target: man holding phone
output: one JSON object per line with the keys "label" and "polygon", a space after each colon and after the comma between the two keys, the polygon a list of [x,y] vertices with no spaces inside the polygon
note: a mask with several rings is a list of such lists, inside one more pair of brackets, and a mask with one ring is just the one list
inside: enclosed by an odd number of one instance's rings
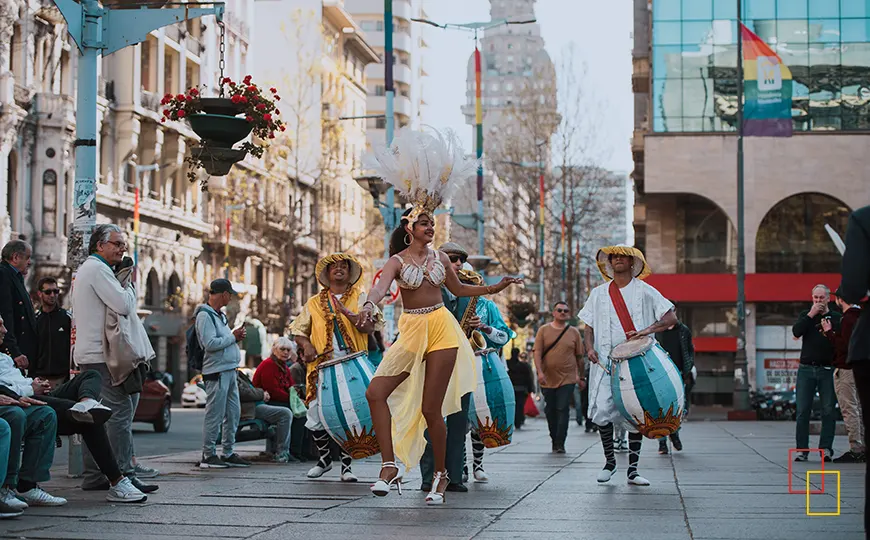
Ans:
{"label": "man holding phone", "polygon": [[[244,326],[231,330],[222,309],[228,305],[233,295],[237,294],[229,280],[220,278],[210,282],[208,302],[196,307],[196,333],[204,352],[202,375],[207,395],[203,435],[203,452],[199,468],[247,467],[251,464],[234,452],[235,439],[241,413],[241,404],[235,372],[241,361],[241,354],[237,343],[245,338]],[[216,455],[216,440],[223,424],[222,436],[223,458]]]}
{"label": "man holding phone", "polygon": [[[833,361],[835,352],[832,343],[825,337],[822,325],[823,321],[827,321],[826,326],[838,331],[840,326],[841,314],[829,310],[830,288],[820,283],[812,289],[812,305],[810,309],[801,313],[793,328],[793,337],[802,339],[801,354],[796,383],[796,447],[800,449],[809,449],[809,425],[815,395],[817,390],[821,401],[822,425],[819,446],[824,452],[824,462],[831,462],[833,455],[833,442],[835,434],[835,422],[834,407],[836,398],[835,394]],[[808,460],[808,452],[798,452],[795,461],[802,462]]]}

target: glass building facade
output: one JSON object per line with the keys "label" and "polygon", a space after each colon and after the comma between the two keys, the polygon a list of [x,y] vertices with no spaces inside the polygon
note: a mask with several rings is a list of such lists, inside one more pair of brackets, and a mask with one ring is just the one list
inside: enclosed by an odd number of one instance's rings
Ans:
{"label": "glass building facade", "polygon": [[[768,44],[791,70],[793,79],[792,114],[795,131],[845,131],[870,130],[870,0],[743,0],[743,23]],[[736,0],[652,0],[652,131],[657,132],[718,132],[735,130],[737,105],[737,43]]]}

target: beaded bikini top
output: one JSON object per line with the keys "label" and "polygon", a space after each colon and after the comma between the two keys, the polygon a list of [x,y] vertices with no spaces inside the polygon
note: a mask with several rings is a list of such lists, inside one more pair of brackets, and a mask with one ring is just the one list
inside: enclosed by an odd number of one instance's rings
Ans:
{"label": "beaded bikini top", "polygon": [[420,288],[423,283],[424,278],[428,280],[431,285],[435,287],[441,287],[446,280],[446,270],[439,257],[435,256],[430,269],[429,266],[430,257],[434,252],[430,250],[423,265],[419,265],[415,263],[406,263],[400,255],[394,255],[402,265],[399,274],[395,279],[401,289],[415,290]]}

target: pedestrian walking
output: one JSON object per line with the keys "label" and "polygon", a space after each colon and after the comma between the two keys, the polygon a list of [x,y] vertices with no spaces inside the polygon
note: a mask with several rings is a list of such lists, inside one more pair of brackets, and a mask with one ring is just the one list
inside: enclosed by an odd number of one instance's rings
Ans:
{"label": "pedestrian walking", "polygon": [[[76,343],[73,353],[75,363],[84,371],[95,370],[100,375],[102,383],[100,395],[102,404],[110,408],[113,413],[105,425],[121,473],[128,477],[135,488],[146,494],[157,490],[158,486],[141,482],[135,475],[135,468],[132,461],[133,448],[132,423],[139,400],[139,393],[129,393],[124,385],[114,386],[107,362],[110,358],[105,348],[107,321],[107,312],[111,311],[119,316],[136,317],[137,294],[133,283],[123,287],[115,274],[113,267],[121,263],[128,247],[122,230],[114,224],[103,224],[95,227],[91,235],[88,247],[89,256],[79,268],[72,294],[73,313],[80,314],[76,319]],[[98,467],[89,449],[86,445],[83,450],[84,460],[84,474],[82,488],[86,490],[108,490],[111,486],[110,481]]]}
{"label": "pedestrian walking", "polygon": [[835,330],[829,319],[823,319],[821,324],[824,334],[832,343],[835,349],[834,368],[834,388],[847,431],[851,449],[832,461],[839,463],[845,463],[864,462],[865,455],[864,435],[860,401],[859,400],[853,372],[847,361],[850,341],[854,327],[860,317],[861,309],[859,305],[849,305],[841,297],[841,291],[837,290],[835,301],[843,313],[839,331]]}
{"label": "pedestrian walking", "polygon": [[[846,247],[843,259],[842,278],[840,289],[843,300],[850,305],[863,303],[863,308],[853,330],[849,345],[847,361],[852,368],[861,405],[864,433],[869,432],[867,423],[870,416],[870,312],[867,308],[867,296],[870,289],[870,205],[854,211],[850,217],[845,240]],[[870,533],[870,467],[870,462],[865,468],[865,500],[864,515],[865,533]]]}
{"label": "pedestrian walking", "polygon": [[[202,375],[207,397],[203,430],[203,447],[200,468],[250,467],[250,463],[235,453],[234,446],[241,413],[241,405],[237,380],[235,372],[241,361],[241,353],[237,343],[245,338],[244,326],[231,331],[225,314],[221,310],[228,305],[233,295],[237,294],[228,280],[222,278],[211,281],[207,303],[198,306],[195,311],[195,321],[196,334],[204,351]],[[216,442],[221,431],[223,456],[218,458],[216,451]]]}
{"label": "pedestrian walking", "polygon": [[524,410],[527,398],[534,390],[534,381],[531,367],[526,360],[523,360],[523,356],[518,348],[511,349],[511,356],[507,362],[508,374],[510,378],[514,389],[515,401],[515,429],[521,429],[525,421],[525,412]]}
{"label": "pedestrian walking", "polygon": [[[677,367],[681,375],[685,391],[692,377],[692,369],[694,365],[694,348],[691,331],[684,323],[678,322],[666,330],[656,333],[656,339],[669,355]],[[675,451],[682,451],[683,446],[678,430],[669,436]],[[661,437],[659,441],[659,454],[667,455],[669,451],[666,437]],[[684,411],[688,411],[688,400],[687,398]]]}
{"label": "pedestrian walking", "polygon": [[[796,385],[796,449],[809,449],[809,424],[815,396],[817,391],[820,397],[822,422],[819,447],[823,452],[824,462],[830,462],[833,457],[833,444],[835,433],[835,419],[834,412],[835,396],[833,364],[834,354],[834,346],[822,332],[822,321],[827,319],[834,330],[839,331],[841,315],[829,309],[830,291],[827,286],[820,284],[812,288],[812,305],[810,309],[801,313],[792,329],[794,337],[802,339],[801,353]],[[797,453],[795,461],[803,462],[808,460],[808,450]]]}
{"label": "pedestrian walking", "polygon": [[535,338],[534,355],[539,381],[545,401],[545,413],[548,423],[552,446],[552,452],[562,454],[566,453],[565,444],[570,418],[570,403],[575,385],[585,386],[583,356],[584,352],[582,338],[578,330],[567,323],[571,314],[566,302],[557,302],[552,311],[553,321],[540,327]]}
{"label": "pedestrian walking", "polygon": [[46,380],[55,387],[69,380],[71,359],[71,339],[72,319],[70,313],[59,306],[59,289],[57,279],[49,276],[41,278],[37,284],[37,294],[40,301],[40,309],[36,315],[38,337],[38,356],[31,364],[27,374],[32,377],[40,377]]}

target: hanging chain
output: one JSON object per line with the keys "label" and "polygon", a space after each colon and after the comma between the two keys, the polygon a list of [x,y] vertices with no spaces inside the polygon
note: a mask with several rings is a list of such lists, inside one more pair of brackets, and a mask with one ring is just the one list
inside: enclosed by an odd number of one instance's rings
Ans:
{"label": "hanging chain", "polygon": [[218,25],[220,29],[219,54],[219,69],[220,73],[219,77],[219,87],[220,97],[224,98],[224,86],[223,82],[225,77],[225,26],[223,20],[219,20]]}

